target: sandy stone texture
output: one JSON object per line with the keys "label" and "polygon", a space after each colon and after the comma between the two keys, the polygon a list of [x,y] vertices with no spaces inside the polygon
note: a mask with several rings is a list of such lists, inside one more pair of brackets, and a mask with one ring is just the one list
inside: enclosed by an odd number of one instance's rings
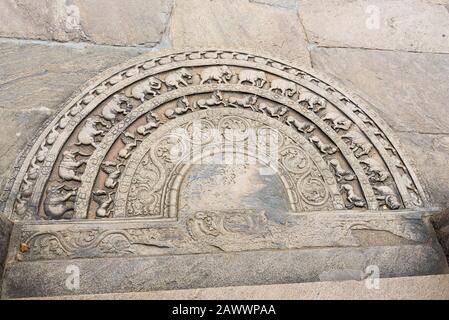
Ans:
{"label": "sandy stone texture", "polygon": [[[170,33],[171,42],[174,47],[209,47],[213,46],[243,48],[259,48],[267,52],[282,56],[290,60],[303,65],[309,66],[309,55],[307,49],[306,38],[301,26],[296,10],[291,10],[277,6],[269,6],[258,2],[276,2],[276,1],[267,1],[250,2],[246,0],[218,0],[214,1],[194,0],[178,0],[175,4]],[[288,1],[278,1],[277,2],[288,3]]]}
{"label": "sandy stone texture", "polygon": [[449,56],[444,54],[422,54],[403,52],[390,52],[374,50],[346,49],[335,49],[315,48],[312,52],[312,59],[315,69],[328,73],[334,78],[339,80],[344,86],[368,98],[376,107],[376,111],[391,127],[397,134],[405,152],[416,168],[423,183],[435,205],[445,208],[449,203],[449,175],[446,169],[449,158],[449,110],[446,105],[449,100]]}
{"label": "sandy stone texture", "polygon": [[449,56],[444,54],[419,54],[403,52],[390,52],[373,50],[316,48],[312,52],[312,58],[315,69],[326,72],[349,88],[357,91],[368,98],[377,108],[379,115],[389,123],[395,131],[402,131],[432,133],[449,133],[449,110],[446,105],[449,98]]}
{"label": "sandy stone texture", "polygon": [[2,132],[0,139],[0,188],[2,189],[10,167],[24,147],[38,134],[39,127],[56,112],[59,106],[67,100],[79,87],[102,71],[123,62],[141,53],[136,49],[126,50],[118,48],[114,49],[80,45],[74,46],[54,46],[22,44],[3,42],[0,45],[0,125]]}
{"label": "sandy stone texture", "polygon": [[9,241],[12,229],[12,223],[8,220],[2,215],[0,215],[0,295],[1,295],[3,279],[3,272],[4,270],[6,257],[9,244]]}
{"label": "sandy stone texture", "polygon": [[[397,133],[399,138],[410,159],[412,159],[419,174],[420,182],[424,185],[425,189],[430,196],[434,204],[442,208],[447,208],[449,205],[449,172],[447,169],[449,161],[449,135],[441,134]],[[449,219],[447,224],[449,228]]]}
{"label": "sandy stone texture", "polygon": [[115,0],[0,0],[0,21],[7,21],[0,24],[0,36],[7,37],[45,40],[68,41],[82,41],[108,45],[133,46],[140,45],[152,47],[158,44],[162,41],[167,28],[174,0],[127,0],[125,7],[123,1]]}
{"label": "sandy stone texture", "polygon": [[310,41],[324,47],[353,47],[428,52],[436,52],[449,53],[449,5],[444,1],[404,0],[378,0],[374,1],[364,0],[347,1],[343,0],[299,0],[298,11],[308,35]]}
{"label": "sandy stone texture", "polygon": [[266,300],[275,299],[296,300],[300,299],[309,300],[343,299],[347,300],[372,299],[434,299],[445,300],[449,299],[449,275],[440,275],[436,276],[429,276],[381,279],[378,289],[368,289],[365,281],[353,281],[320,282],[308,283],[253,286],[247,286],[212,288],[165,291],[157,291],[142,293],[129,293],[94,295],[72,296],[52,297],[43,299],[70,299],[88,300],[95,299],[130,300],[174,299],[179,300],[223,299],[228,300],[240,299],[247,300]]}
{"label": "sandy stone texture", "polygon": [[248,0],[251,2],[256,3],[263,4],[276,7],[286,8],[290,9],[297,8],[297,5],[298,1],[296,0]]}
{"label": "sandy stone texture", "polygon": [[173,0],[127,0],[125,10],[123,1],[119,0],[75,0],[74,5],[78,6],[80,11],[80,20],[81,28],[85,33],[88,39],[96,43],[133,46],[138,45],[153,47],[161,42],[167,30],[173,4]]}

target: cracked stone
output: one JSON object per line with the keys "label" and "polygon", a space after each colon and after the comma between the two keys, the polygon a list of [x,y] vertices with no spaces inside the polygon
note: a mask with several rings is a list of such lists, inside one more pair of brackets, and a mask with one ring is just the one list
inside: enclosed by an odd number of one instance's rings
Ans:
{"label": "cracked stone", "polygon": [[100,44],[109,44],[127,46],[132,46],[141,45],[150,47],[154,47],[162,40],[168,24],[173,4],[173,0],[130,0],[126,1],[126,8],[121,0],[92,0],[88,1],[82,0],[74,0],[74,4],[79,7],[80,15],[80,24],[86,35],[92,42]]}
{"label": "cracked stone", "polygon": [[396,133],[409,159],[413,159],[421,182],[430,195],[433,205],[444,208],[449,205],[449,175],[446,169],[449,158],[449,130],[447,101],[449,101],[449,56],[442,54],[422,54],[402,52],[392,52],[372,50],[315,48],[312,52],[312,60],[315,68],[328,74],[343,83],[345,87],[349,88],[365,97],[375,105],[375,110],[380,117],[385,120]]}
{"label": "cracked stone", "polygon": [[31,45],[8,43],[0,43],[0,72],[1,76],[0,91],[0,125],[2,132],[0,139],[0,148],[3,152],[0,158],[0,186],[2,190],[10,167],[19,153],[34,136],[40,127],[59,107],[71,95],[88,80],[100,72],[139,54],[139,50],[135,49],[111,48],[100,48],[91,46],[75,48],[64,46]]}
{"label": "cracked stone", "polygon": [[[277,56],[281,54],[292,61],[306,66],[310,65],[308,52],[306,46],[305,35],[302,30],[299,19],[296,12],[282,8],[257,4],[239,0],[220,0],[214,1],[192,0],[181,0],[176,2],[170,31],[173,47],[209,47],[213,46],[260,49]],[[266,2],[277,2],[275,1],[262,1]]]}
{"label": "cracked stone", "polygon": [[419,175],[421,183],[429,194],[433,203],[438,207],[445,208],[449,207],[449,173],[446,169],[449,162],[449,157],[448,146],[449,136],[422,134],[410,132],[411,133],[397,133],[403,147],[410,159],[412,159]]}
{"label": "cracked stone", "polygon": [[318,70],[328,73],[348,87],[368,97],[375,105],[377,113],[396,131],[405,131],[435,133],[449,133],[449,110],[446,105],[449,100],[449,55],[441,54],[425,54],[355,49],[315,48],[311,53],[314,67]]}
{"label": "cracked stone", "polygon": [[123,2],[118,0],[74,0],[70,1],[58,0],[37,0],[33,1],[22,0],[18,1],[0,1],[0,21],[9,21],[0,25],[0,36],[7,37],[44,40],[69,41],[82,41],[108,45],[131,46],[142,45],[152,47],[161,42],[168,25],[173,4],[173,0],[131,0],[126,2],[126,8],[123,7]]}

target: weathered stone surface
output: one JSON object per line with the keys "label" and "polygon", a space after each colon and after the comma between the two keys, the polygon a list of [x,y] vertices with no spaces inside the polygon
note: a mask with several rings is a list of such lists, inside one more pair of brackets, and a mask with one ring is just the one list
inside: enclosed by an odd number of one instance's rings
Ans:
{"label": "weathered stone surface", "polygon": [[66,20],[68,23],[68,6],[65,5],[64,1],[42,0],[31,1],[27,0],[14,1],[8,0],[0,1],[0,20],[2,23],[0,26],[0,35],[4,37],[11,37],[35,39],[45,40],[50,39],[61,41],[73,40],[79,37],[79,25],[76,23],[72,29],[69,23],[66,28]]}
{"label": "weathered stone surface", "polygon": [[172,20],[170,35],[174,47],[211,47],[215,46],[224,47],[251,48],[259,48],[265,51],[277,54],[281,53],[286,58],[303,65],[309,65],[309,56],[306,48],[305,35],[302,31],[300,21],[295,11],[252,3],[247,0],[222,0],[214,1],[192,0],[181,0],[176,2]]}
{"label": "weathered stone surface", "polygon": [[36,132],[45,121],[53,114],[54,110],[42,108],[37,110],[12,110],[0,109],[0,125],[2,129],[2,137],[0,137],[0,145],[2,150],[5,150],[0,155],[0,187],[3,187],[9,175],[9,170],[14,163],[17,157],[23,150],[29,141],[34,139]]}
{"label": "weathered stone surface", "polygon": [[449,173],[446,169],[449,162],[449,135],[428,134],[424,134],[409,132],[411,133],[398,133],[398,136],[409,156],[413,160],[416,167],[422,183],[424,184],[425,188],[432,199],[434,204],[442,208],[447,208],[449,205]]}
{"label": "weathered stone surface", "polygon": [[447,134],[449,130],[447,101],[449,101],[449,56],[440,54],[424,54],[393,52],[387,52],[353,49],[331,49],[317,48],[312,51],[313,62],[316,69],[327,73],[340,80],[347,87],[351,88],[362,95],[370,97],[378,114],[397,132],[406,152],[413,161],[435,205],[444,208],[448,205],[449,188],[447,183],[449,176],[444,169],[449,161],[449,144]]}
{"label": "weathered stone surface", "polygon": [[[67,222],[40,224],[18,225],[12,240],[14,249],[9,253],[18,261],[66,260],[83,258],[128,257],[233,252],[276,249],[303,249],[333,247],[367,247],[430,244],[435,240],[433,232],[421,217],[419,212],[402,211],[393,213],[382,213],[355,211],[347,211],[342,213],[284,214],[285,222],[265,221],[265,225],[260,225],[260,221],[251,221],[259,225],[253,226],[249,234],[242,231],[238,232],[237,227],[243,229],[245,225],[238,225],[238,221],[245,218],[258,216],[253,212],[242,214],[228,214],[225,218],[226,230],[221,226],[219,220],[209,212],[201,212],[202,215],[208,215],[211,228],[210,232],[218,231],[222,234],[208,234],[203,221],[192,218],[185,222],[147,220],[143,228],[142,221],[134,222],[131,218],[117,225],[112,221],[99,220],[80,225],[70,224],[70,231]],[[19,244],[24,244],[30,249],[25,252],[18,251]],[[334,274],[323,275],[321,280],[338,277]],[[52,250],[48,250],[48,243],[53,243]],[[187,220],[181,216],[178,220]],[[264,215],[270,217],[271,212]],[[87,238],[81,235],[90,235]]]}
{"label": "weathered stone surface", "polygon": [[249,0],[249,2],[262,4],[277,7],[291,9],[296,9],[297,7],[297,0]]}
{"label": "weathered stone surface", "polygon": [[357,300],[363,299],[388,300],[396,299],[416,300],[449,300],[449,275],[435,275],[432,276],[385,278],[380,280],[378,289],[369,289],[364,281],[345,281],[280,284],[255,286],[246,286],[211,288],[180,290],[160,291],[111,294],[65,296],[41,298],[43,299],[60,300],[96,300],[100,299],[111,300],[225,300],[308,300],[340,299]]}
{"label": "weathered stone surface", "polygon": [[30,140],[34,138],[39,128],[59,107],[63,102],[88,80],[101,71],[139,54],[140,50],[134,49],[127,50],[118,48],[114,49],[89,46],[70,46],[26,44],[18,42],[3,41],[0,45],[0,54],[2,58],[0,62],[0,125],[2,129],[2,134],[0,138],[0,148],[4,151],[0,156],[0,176],[2,181],[1,186],[8,175],[8,170],[19,153]]}
{"label": "weathered stone surface", "polygon": [[173,3],[173,0],[128,0],[125,5],[122,0],[75,0],[73,4],[79,7],[81,29],[88,40],[100,44],[108,44],[133,46],[138,45],[152,47],[158,44],[162,41],[167,41],[165,33],[168,27],[171,12]]}
{"label": "weathered stone surface", "polygon": [[2,215],[0,215],[0,294],[1,296],[3,278],[3,274],[5,265],[5,261],[7,256],[8,249],[10,237],[12,229],[13,224]]}
{"label": "weathered stone surface", "polygon": [[[197,255],[163,256],[147,258],[109,259],[76,259],[69,261],[47,261],[19,263],[8,265],[5,276],[3,298],[10,298],[71,295],[76,294],[92,294],[114,292],[145,292],[145,291],[227,286],[272,284],[319,281],[321,273],[333,270],[359,270],[362,274],[368,265],[376,265],[381,269],[380,277],[397,277],[409,275],[426,275],[447,272],[447,267],[442,264],[438,253],[429,246],[411,246],[356,248],[344,248],[242,252],[232,254],[218,253],[210,255]],[[64,285],[67,277],[66,267],[73,264],[82,270],[79,290],[71,291]]]}
{"label": "weathered stone surface", "polygon": [[341,49],[315,48],[311,53],[315,69],[326,72],[343,83],[347,87],[368,96],[375,106],[378,113],[396,131],[432,133],[449,133],[447,100],[449,100],[449,56],[444,54],[422,54],[378,51],[355,49]]}
{"label": "weathered stone surface", "polygon": [[437,237],[449,261],[449,210],[446,209],[442,214],[436,216],[432,219],[433,225],[436,231]]}
{"label": "weathered stone surface", "polygon": [[172,0],[135,0],[127,1],[125,7],[122,1],[91,0],[87,1],[77,0],[70,1],[58,0],[25,0],[15,1],[5,0],[0,2],[0,21],[9,21],[0,25],[0,36],[30,39],[67,41],[82,41],[93,42],[97,44],[122,45],[132,46],[139,45],[152,47],[161,42],[168,24],[173,2]]}
{"label": "weathered stone surface", "polygon": [[359,0],[355,1],[335,0],[299,0],[299,13],[310,41],[316,43],[320,46],[350,47],[432,52],[449,52],[449,12],[445,6],[441,4],[417,0],[381,0],[373,1]]}
{"label": "weathered stone surface", "polygon": [[[449,272],[442,250],[436,243],[434,233],[416,211],[397,214],[381,214],[361,212],[348,214],[327,213],[298,217],[303,223],[302,229],[297,231],[297,236],[288,237],[292,243],[299,240],[305,247],[301,249],[265,250],[250,251],[250,243],[218,250],[203,240],[197,245],[205,245],[207,252],[192,254],[187,251],[173,252],[175,242],[159,242],[156,235],[174,226],[173,222],[158,223],[147,220],[122,220],[118,223],[108,223],[104,221],[85,223],[56,223],[17,224],[11,237],[11,246],[5,279],[3,298],[129,292],[239,285],[249,285],[321,281],[364,280],[372,271],[373,266],[378,269],[380,278],[413,275],[423,275]],[[80,270],[80,290],[73,290],[65,285],[67,277],[66,271],[69,266]],[[343,241],[331,243],[338,227],[348,223],[355,227],[346,232],[355,242],[348,241],[348,237]],[[321,225],[330,226],[321,233],[317,229]],[[27,251],[21,251],[19,247],[26,247]],[[301,234],[308,235],[301,241]]]}

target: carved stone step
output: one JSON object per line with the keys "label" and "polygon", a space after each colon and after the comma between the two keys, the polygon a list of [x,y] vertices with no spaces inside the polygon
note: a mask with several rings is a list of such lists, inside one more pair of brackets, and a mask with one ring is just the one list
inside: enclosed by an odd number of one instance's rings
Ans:
{"label": "carved stone step", "polygon": [[38,298],[36,299],[67,300],[169,300],[274,300],[278,299],[285,300],[348,299],[354,300],[363,299],[376,299],[427,300],[431,299],[440,300],[449,300],[449,275],[428,276],[382,278],[376,288],[369,280],[358,281],[352,280],[325,282],[298,283],[250,286],[242,286],[210,288],[141,292],[112,294],[60,296]]}

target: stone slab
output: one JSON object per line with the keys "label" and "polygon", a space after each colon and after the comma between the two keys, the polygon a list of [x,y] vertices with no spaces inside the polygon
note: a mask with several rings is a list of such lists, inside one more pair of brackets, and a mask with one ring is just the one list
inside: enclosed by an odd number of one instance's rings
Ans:
{"label": "stone slab", "polygon": [[449,129],[447,101],[449,100],[449,55],[439,54],[419,54],[399,52],[391,52],[355,49],[316,48],[311,52],[314,68],[329,74],[343,83],[346,87],[369,97],[368,101],[372,102],[377,107],[376,112],[396,131],[435,133],[448,133]]}
{"label": "stone slab", "polygon": [[64,296],[42,298],[40,299],[63,300],[165,300],[292,300],[325,300],[329,299],[364,300],[449,300],[449,275],[436,275],[432,276],[385,278],[379,280],[379,289],[368,288],[365,281],[358,281],[354,280],[344,281],[303,283],[251,286],[243,286],[178,290],[109,294]]}
{"label": "stone slab", "polygon": [[442,214],[435,216],[432,220],[434,228],[435,228],[438,240],[442,247],[445,253],[448,260],[449,262],[449,210],[446,209]]}
{"label": "stone slab", "polygon": [[449,135],[439,134],[401,133],[397,134],[409,156],[414,162],[415,167],[417,168],[421,183],[422,183],[435,204],[443,208],[449,207],[449,173],[446,169],[449,162]]}
{"label": "stone slab", "polygon": [[0,21],[7,21],[0,25],[0,36],[27,39],[66,41],[81,41],[112,45],[133,46],[140,45],[152,47],[161,42],[167,27],[173,3],[173,0],[134,0],[126,1],[126,6],[120,0],[73,0],[69,1],[59,0],[9,1],[0,1]]}
{"label": "stone slab", "polygon": [[[129,292],[142,292],[156,290],[187,289],[209,287],[273,284],[318,281],[323,273],[334,275],[336,280],[341,280],[341,273],[357,272],[362,280],[362,274],[369,265],[378,265],[381,277],[395,277],[411,275],[425,275],[447,273],[447,264],[441,262],[440,255],[432,247],[420,245],[402,246],[359,248],[339,248],[263,251],[190,255],[142,257],[141,258],[77,259],[66,261],[46,261],[13,263],[7,266],[3,288],[3,298],[15,298],[28,297]],[[80,284],[78,290],[69,290],[66,285],[68,267],[73,269],[73,265],[80,269]]]}
{"label": "stone slab", "polygon": [[1,294],[4,266],[5,268],[5,262],[7,255],[10,237],[12,230],[13,224],[2,215],[0,215],[0,294]]}
{"label": "stone slab", "polygon": [[0,124],[2,131],[0,138],[0,148],[3,152],[0,156],[0,188],[2,189],[8,175],[8,171],[18,155],[36,134],[42,124],[55,113],[58,108],[62,104],[87,81],[98,73],[139,54],[143,50],[133,49],[111,48],[86,45],[57,45],[31,44],[27,42],[6,40],[8,41],[0,41]]}
{"label": "stone slab", "polygon": [[320,46],[331,47],[349,47],[426,52],[434,52],[449,53],[449,9],[440,2],[433,2],[418,0],[378,0],[374,1],[362,0],[351,1],[341,0],[299,0],[299,14],[310,41]]}
{"label": "stone slab", "polygon": [[309,66],[309,55],[307,50],[306,39],[296,12],[282,8],[251,3],[247,0],[220,0],[214,1],[192,0],[182,0],[176,1],[172,21],[170,35],[171,41],[174,47],[211,47],[216,46],[223,47],[250,48],[259,48],[267,52],[282,56],[299,64]]}
{"label": "stone slab", "polygon": [[[246,212],[260,228],[254,228],[250,236],[240,233],[233,233],[226,235],[208,235],[194,225],[183,219],[120,219],[109,221],[88,220],[84,221],[61,221],[57,224],[45,221],[32,222],[17,222],[11,239],[12,247],[9,253],[11,261],[71,260],[72,259],[151,256],[271,250],[279,250],[311,248],[390,246],[427,244],[432,245],[436,240],[428,221],[433,214],[427,211],[422,212],[406,210],[392,213],[379,213],[375,211],[355,211],[299,213],[284,214],[282,219],[275,221],[268,221],[264,227],[254,218],[260,216],[257,212]],[[28,249],[23,252],[18,250],[23,243]],[[50,251],[47,243],[53,243]],[[89,235],[86,239],[83,235]]]}
{"label": "stone slab", "polygon": [[316,48],[311,52],[313,63],[315,68],[330,75],[341,82],[347,87],[372,101],[379,116],[387,122],[396,133],[403,145],[403,149],[418,172],[420,179],[435,205],[443,208],[447,207],[449,190],[447,182],[449,177],[445,169],[449,160],[449,122],[449,110],[446,105],[449,100],[449,56],[440,54],[422,54],[398,52],[388,52],[354,49],[338,49]]}
{"label": "stone slab", "polygon": [[297,7],[297,0],[249,0],[249,2],[262,4],[271,6],[276,7],[290,9],[296,9]]}

